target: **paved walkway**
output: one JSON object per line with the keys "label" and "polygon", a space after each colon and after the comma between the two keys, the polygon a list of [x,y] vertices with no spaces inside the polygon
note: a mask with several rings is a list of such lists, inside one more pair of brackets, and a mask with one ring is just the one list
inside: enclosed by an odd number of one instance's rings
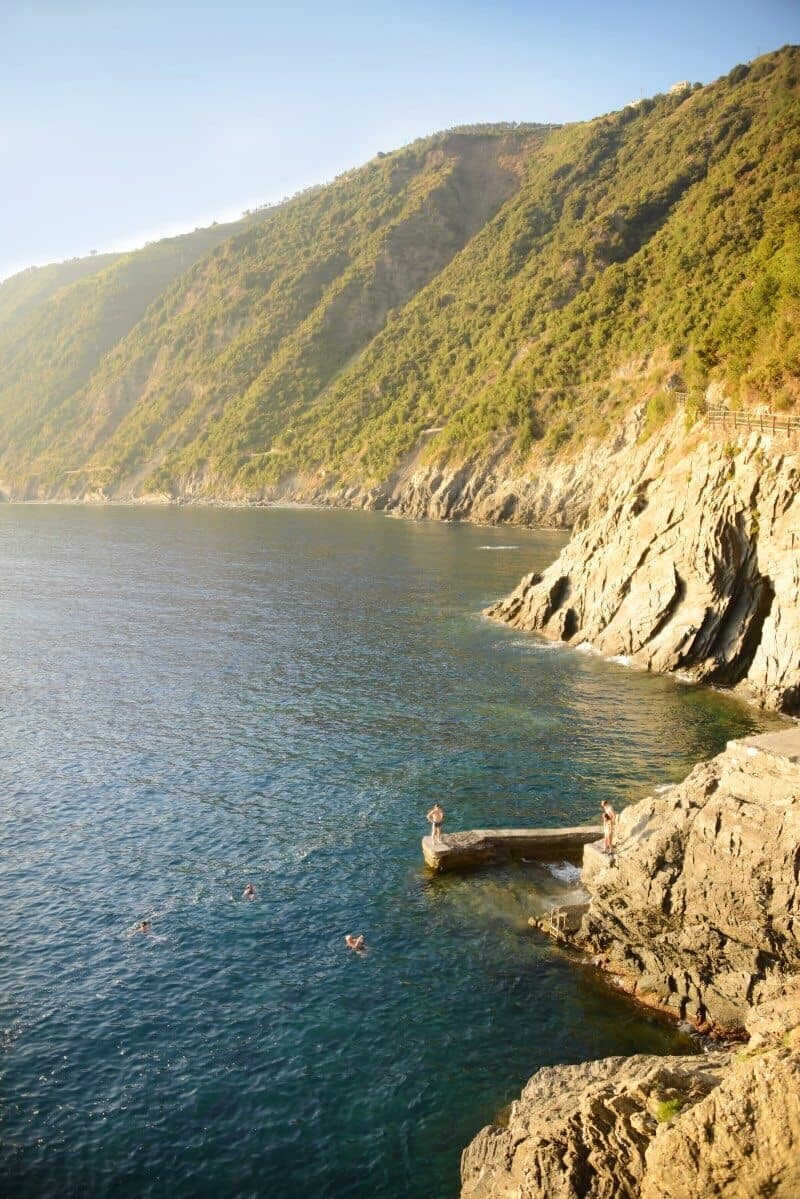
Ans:
{"label": "paved walkway", "polygon": [[580,826],[556,829],[483,829],[462,831],[444,835],[441,841],[434,842],[429,835],[422,839],[423,856],[427,865],[434,871],[466,869],[494,862],[516,858],[544,860],[581,860],[584,845],[602,837],[602,830],[595,826]]}

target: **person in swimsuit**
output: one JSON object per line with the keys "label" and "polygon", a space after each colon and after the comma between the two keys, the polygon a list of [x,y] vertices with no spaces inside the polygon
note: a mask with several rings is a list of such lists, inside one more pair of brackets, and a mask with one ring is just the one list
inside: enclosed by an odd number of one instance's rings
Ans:
{"label": "person in swimsuit", "polygon": [[608,853],[613,853],[613,847],[616,818],[616,814],[609,800],[605,800],[600,804],[603,815],[603,852]]}
{"label": "person in swimsuit", "polygon": [[242,896],[243,899],[251,900],[255,898],[256,894],[255,889],[252,884],[248,882],[245,887]]}
{"label": "person in swimsuit", "polygon": [[135,931],[141,933],[149,933],[151,929],[151,922],[148,920],[142,920],[137,927]]}
{"label": "person in swimsuit", "polygon": [[431,825],[431,837],[434,842],[441,842],[441,828],[444,818],[444,814],[443,810],[437,802],[427,814],[426,819],[430,821]]}
{"label": "person in swimsuit", "polygon": [[347,946],[357,952],[362,952],[364,949],[364,934],[355,935],[349,934],[345,936],[345,942]]}

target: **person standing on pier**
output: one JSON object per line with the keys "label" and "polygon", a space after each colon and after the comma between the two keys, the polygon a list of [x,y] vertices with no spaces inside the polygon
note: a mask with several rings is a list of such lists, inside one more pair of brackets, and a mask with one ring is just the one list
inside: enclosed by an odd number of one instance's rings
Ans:
{"label": "person standing on pier", "polygon": [[601,808],[603,815],[603,852],[608,853],[613,852],[614,837],[616,822],[616,814],[609,800],[604,800],[601,804]]}
{"label": "person standing on pier", "polygon": [[441,828],[444,818],[444,812],[440,805],[436,803],[427,814],[426,819],[430,821],[431,825],[431,837],[434,842],[441,842]]}

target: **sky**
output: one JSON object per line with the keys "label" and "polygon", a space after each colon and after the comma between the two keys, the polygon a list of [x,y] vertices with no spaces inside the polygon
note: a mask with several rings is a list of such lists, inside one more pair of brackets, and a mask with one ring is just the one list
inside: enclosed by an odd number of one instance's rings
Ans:
{"label": "sky", "polygon": [[800,40],[800,0],[550,0],[368,0],[225,0],[0,0],[0,279],[27,266],[103,251],[132,248],[149,240],[237,216],[245,209],[283,198],[426,134],[459,124],[505,120],[559,123],[592,118],[685,80],[707,83],[757,55]]}

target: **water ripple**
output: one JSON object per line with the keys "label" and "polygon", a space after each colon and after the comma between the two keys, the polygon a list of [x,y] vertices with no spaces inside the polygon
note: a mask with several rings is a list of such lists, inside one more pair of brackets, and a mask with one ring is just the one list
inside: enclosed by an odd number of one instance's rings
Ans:
{"label": "water ripple", "polygon": [[[586,821],[606,796],[621,803],[679,778],[693,761],[756,726],[756,716],[734,702],[511,633],[474,615],[528,571],[544,569],[564,539],[558,535],[490,530],[396,522],[369,515],[301,511],[161,511],[0,506],[0,710],[5,734],[0,819],[0,939],[4,947],[0,1001],[0,1183],[14,1198],[248,1196],[398,1199],[456,1195],[459,1151],[541,1064],[686,1043],[589,980],[529,933],[527,918],[577,891],[574,869],[523,864],[468,878],[430,879],[420,865],[419,840],[432,798],[443,801],[449,827]],[[342,939],[363,930],[370,952],[355,956]],[[257,889],[253,903],[240,898],[247,880]]]}

